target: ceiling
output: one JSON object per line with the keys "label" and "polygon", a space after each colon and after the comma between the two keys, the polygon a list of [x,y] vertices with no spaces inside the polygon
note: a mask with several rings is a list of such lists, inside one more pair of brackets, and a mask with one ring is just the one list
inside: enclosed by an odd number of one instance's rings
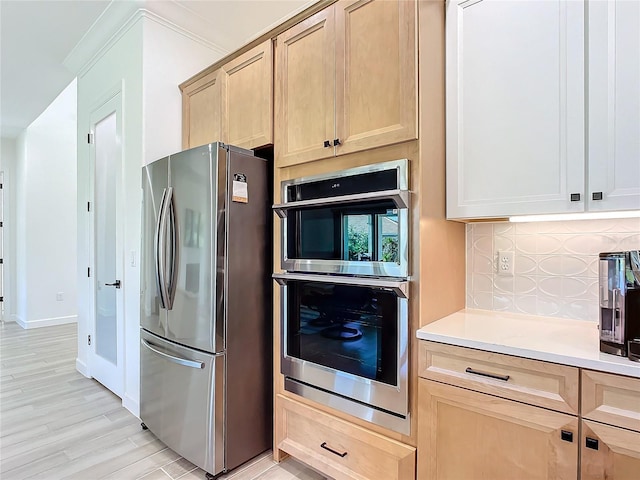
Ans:
{"label": "ceiling", "polygon": [[229,53],[317,1],[315,0],[38,0],[0,0],[0,136],[14,137],[31,124],[77,75],[81,68],[127,19],[141,8],[160,16],[200,37],[221,54]]}

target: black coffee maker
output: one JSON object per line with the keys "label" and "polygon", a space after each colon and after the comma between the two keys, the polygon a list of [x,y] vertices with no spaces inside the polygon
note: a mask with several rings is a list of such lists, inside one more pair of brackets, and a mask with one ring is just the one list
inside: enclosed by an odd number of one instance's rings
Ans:
{"label": "black coffee maker", "polygon": [[599,320],[600,336],[600,351],[606,353],[627,357],[640,362],[640,250],[622,252],[603,253],[599,254],[599,276],[600,316]]}

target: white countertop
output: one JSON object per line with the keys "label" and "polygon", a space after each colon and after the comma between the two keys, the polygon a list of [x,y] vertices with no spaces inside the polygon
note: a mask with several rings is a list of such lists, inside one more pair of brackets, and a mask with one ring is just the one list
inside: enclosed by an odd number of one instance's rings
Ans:
{"label": "white countertop", "polygon": [[417,330],[417,337],[420,339],[551,362],[640,378],[640,362],[633,362],[624,357],[601,353],[599,349],[599,335],[597,323],[585,321],[527,315],[484,310],[463,309]]}

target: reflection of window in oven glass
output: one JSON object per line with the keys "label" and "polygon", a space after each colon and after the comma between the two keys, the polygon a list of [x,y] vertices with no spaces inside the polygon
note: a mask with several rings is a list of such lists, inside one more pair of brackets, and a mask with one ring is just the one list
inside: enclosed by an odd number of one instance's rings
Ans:
{"label": "reflection of window in oven glass", "polygon": [[358,214],[344,215],[344,230],[346,234],[346,240],[347,248],[343,259],[354,261],[378,261],[399,263],[398,250],[399,233],[398,223],[398,211],[389,209],[386,213]]}

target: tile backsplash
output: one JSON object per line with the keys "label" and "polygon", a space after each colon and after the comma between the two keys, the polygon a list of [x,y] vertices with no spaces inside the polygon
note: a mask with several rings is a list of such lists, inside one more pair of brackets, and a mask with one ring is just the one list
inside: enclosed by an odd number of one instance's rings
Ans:
{"label": "tile backsplash", "polygon": [[[486,223],[468,224],[466,228],[467,307],[548,316],[598,321],[598,253],[605,252],[640,249],[640,218],[626,219],[528,223]],[[497,254],[499,250],[514,252],[514,275],[497,275]]]}

